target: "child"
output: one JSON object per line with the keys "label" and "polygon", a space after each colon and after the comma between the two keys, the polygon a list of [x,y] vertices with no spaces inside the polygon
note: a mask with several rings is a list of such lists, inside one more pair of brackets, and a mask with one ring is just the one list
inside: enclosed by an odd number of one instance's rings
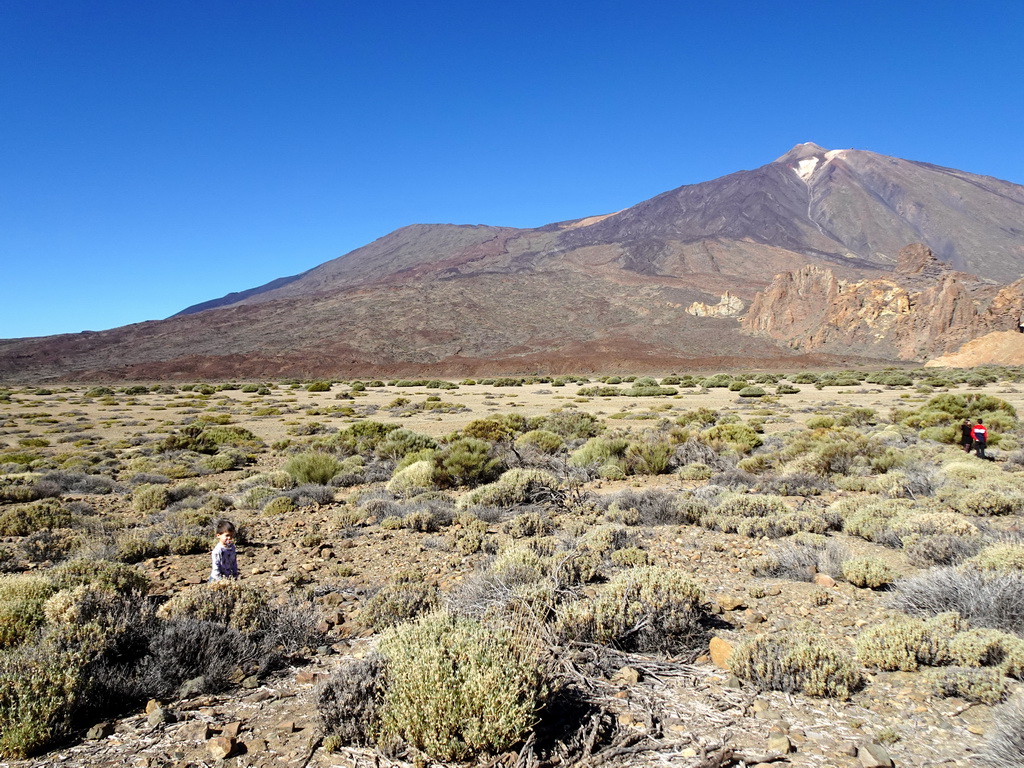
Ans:
{"label": "child", "polygon": [[213,582],[225,578],[238,578],[239,574],[236,551],[234,541],[236,528],[233,523],[225,519],[220,519],[217,524],[216,531],[218,542],[212,552],[212,565],[209,582]]}
{"label": "child", "polygon": [[979,418],[972,431],[974,443],[976,450],[976,455],[980,458],[987,459],[985,452],[987,446],[988,430],[983,424],[983,420]]}

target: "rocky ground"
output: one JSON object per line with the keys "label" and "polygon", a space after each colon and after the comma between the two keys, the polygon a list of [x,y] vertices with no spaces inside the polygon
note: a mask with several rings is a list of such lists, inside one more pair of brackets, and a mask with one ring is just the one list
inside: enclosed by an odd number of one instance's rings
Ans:
{"label": "rocky ground", "polygon": [[[585,681],[606,705],[611,743],[595,743],[584,765],[671,765],[687,768],[766,764],[801,766],[974,766],[993,707],[933,695],[922,674],[878,673],[848,702],[776,693],[758,693],[732,676],[722,662],[732,644],[749,634],[793,629],[830,638],[837,646],[849,647],[862,629],[890,616],[885,593],[856,588],[821,575],[812,583],[751,576],[750,563],[776,543],[689,526],[665,525],[630,529],[657,564],[683,569],[706,589],[717,623],[709,652],[695,660],[621,654],[606,657],[602,673]],[[339,519],[349,497],[365,488],[338,491],[335,503],[249,519],[238,555],[244,578],[278,595],[318,586],[325,640],[291,667],[228,692],[179,701],[150,702],[145,709],[75,735],[69,745],[31,760],[0,762],[4,768],[132,766],[185,768],[189,766],[378,766],[390,760],[370,750],[328,751],[322,747],[316,710],[317,688],[346,659],[363,655],[376,641],[355,619],[373,588],[388,581],[398,568],[418,570],[447,594],[457,590],[489,557],[484,552],[464,557],[445,545],[443,535],[383,529],[372,516],[352,527]],[[526,412],[545,397],[493,392],[473,399],[466,412],[439,417],[420,414],[402,425],[439,435],[489,412],[504,412],[527,401]],[[157,557],[142,564],[157,595],[170,595],[206,579],[208,554]],[[666,476],[592,482],[587,488],[600,496],[628,488],[658,487],[680,491],[693,486],[677,478]],[[904,574],[915,571],[899,551],[836,534],[855,554],[873,554]],[[288,427],[319,416],[303,416],[298,405],[292,415],[245,422],[269,443],[287,433]],[[802,405],[788,405],[789,423],[820,411],[836,394],[806,388]],[[488,766],[537,766],[526,747],[522,753],[495,757]],[[882,407],[881,391],[851,395],[850,401]],[[595,399],[583,406],[601,413],[624,405]],[[487,533],[497,543],[507,538],[498,522]],[[269,469],[281,456],[265,455],[256,469]],[[694,396],[684,406],[712,405],[711,401]],[[317,399],[308,393],[298,393],[303,408]],[[455,402],[469,390],[440,394]],[[111,497],[90,497],[100,509]],[[712,396],[736,401],[732,393],[715,392]],[[573,520],[559,516],[563,528]],[[149,417],[135,413],[142,425]]]}

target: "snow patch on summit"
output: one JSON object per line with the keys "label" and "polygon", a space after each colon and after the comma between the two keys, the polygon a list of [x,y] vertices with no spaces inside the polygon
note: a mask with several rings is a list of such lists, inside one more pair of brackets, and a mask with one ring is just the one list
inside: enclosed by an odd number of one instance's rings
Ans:
{"label": "snow patch on summit", "polygon": [[808,180],[815,170],[819,162],[820,158],[816,157],[812,157],[800,161],[795,171],[804,181]]}

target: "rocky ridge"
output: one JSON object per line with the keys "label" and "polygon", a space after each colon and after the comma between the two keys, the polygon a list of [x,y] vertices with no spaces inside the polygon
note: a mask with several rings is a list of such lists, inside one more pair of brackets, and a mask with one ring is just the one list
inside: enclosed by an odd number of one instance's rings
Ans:
{"label": "rocky ridge", "polygon": [[992,332],[1016,329],[1024,311],[1024,279],[1001,286],[969,274],[954,271],[923,244],[913,244],[901,249],[893,273],[885,278],[851,281],[840,279],[831,270],[811,265],[777,275],[768,288],[756,296],[742,322],[745,331],[782,341],[792,349],[807,352],[847,352],[903,360],[924,360],[956,351],[968,341]]}

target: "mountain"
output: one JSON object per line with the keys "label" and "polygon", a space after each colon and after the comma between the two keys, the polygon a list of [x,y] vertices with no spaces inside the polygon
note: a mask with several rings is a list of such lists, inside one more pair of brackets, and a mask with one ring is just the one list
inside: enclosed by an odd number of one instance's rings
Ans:
{"label": "mountain", "polygon": [[[0,375],[10,378],[165,378],[426,374],[455,376],[522,372],[661,371],[730,366],[790,367],[906,359],[903,346],[835,344],[799,348],[785,333],[738,320],[753,300],[769,287],[775,275],[814,267],[849,285],[891,276],[901,249],[909,243],[923,243],[947,269],[971,274],[979,286],[1005,284],[1024,277],[1024,187],[992,178],[858,150],[829,150],[803,143],[768,165],[667,192],[622,211],[528,229],[441,224],[408,226],[306,272],[195,305],[170,318],[100,332],[0,341]],[[772,310],[762,295],[758,315]]]}

